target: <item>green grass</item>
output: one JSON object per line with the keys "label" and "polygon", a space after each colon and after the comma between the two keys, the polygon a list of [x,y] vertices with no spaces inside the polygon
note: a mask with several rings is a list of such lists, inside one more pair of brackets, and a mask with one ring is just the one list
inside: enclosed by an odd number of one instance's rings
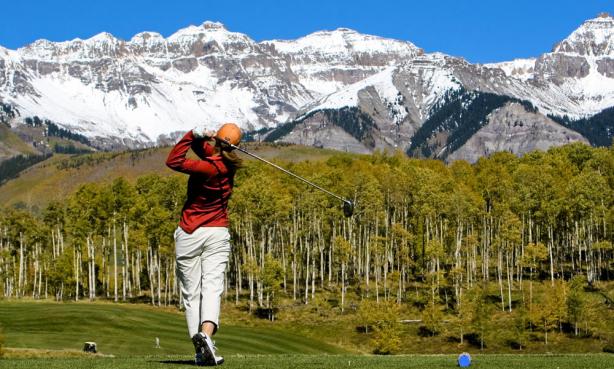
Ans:
{"label": "green grass", "polygon": [[[185,320],[182,313],[163,310],[141,305],[98,303],[4,302],[0,303],[0,324],[3,328],[6,347],[63,350],[81,350],[85,341],[96,341],[100,353],[118,355],[173,355],[189,353],[193,350],[187,331]],[[214,337],[224,354],[282,354],[303,353],[307,354],[348,352],[337,347],[279,329],[230,325],[225,325],[222,321],[219,334]],[[159,337],[161,348],[154,348],[155,337]]]}
{"label": "green grass", "polygon": [[[266,355],[262,356],[246,355],[227,355],[223,367],[228,369],[237,368],[312,369],[349,368],[356,369],[361,368],[370,369],[385,368],[414,369],[456,368],[456,356],[449,355],[441,356],[394,356],[384,357],[380,356],[334,355]],[[192,363],[191,358],[186,356],[152,356],[148,357],[88,358],[54,359],[18,359],[0,360],[0,368],[29,369],[42,368],[47,369],[64,368],[139,369],[144,368],[184,368]],[[598,354],[600,355],[553,355],[549,356],[497,355],[475,356],[471,368],[481,368],[496,369],[500,368],[513,369],[543,368],[556,369],[599,369],[614,368],[614,355]]]}
{"label": "green grass", "polygon": [[[63,303],[26,301],[0,301],[0,323],[3,329],[8,356],[0,361],[0,368],[28,369],[81,368],[119,369],[162,368],[184,368],[192,364],[192,346],[187,335],[183,314],[173,309],[156,308],[146,305],[78,302]],[[215,340],[226,360],[223,368],[272,368],[276,369],[355,368],[375,369],[382,368],[456,368],[456,355],[405,355],[391,356],[355,355],[319,340],[296,334],[300,329],[291,326],[267,328],[250,321],[233,320],[232,324],[223,324]],[[614,369],[614,354],[544,355],[481,355],[474,350],[472,368],[513,368],[526,369],[537,368],[568,369],[589,368],[593,369],[608,368]],[[87,355],[80,352],[84,341],[97,341],[101,355]],[[154,348],[155,336],[160,338],[161,349]]]}

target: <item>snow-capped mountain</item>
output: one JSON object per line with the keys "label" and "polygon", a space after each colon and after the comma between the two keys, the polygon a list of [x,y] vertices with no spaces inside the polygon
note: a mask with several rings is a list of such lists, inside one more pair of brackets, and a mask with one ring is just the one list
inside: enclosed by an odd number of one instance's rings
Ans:
{"label": "snow-capped mountain", "polygon": [[155,32],[140,32],[128,41],[120,40],[105,32],[86,40],[77,39],[65,42],[38,41],[16,51],[0,49],[0,99],[17,107],[24,117],[34,115],[50,119],[91,138],[118,139],[128,144],[151,143],[163,136],[187,130],[199,124],[216,125],[224,121],[235,121],[247,129],[273,127],[286,120],[299,108],[326,94],[371,75],[388,66],[421,52],[411,43],[364,35],[345,29],[328,32],[318,32],[295,41],[272,41],[257,43],[244,34],[230,32],[220,23],[206,22],[202,25],[186,27],[166,38]]}
{"label": "snow-capped mountain", "polygon": [[[368,152],[378,148],[397,148],[446,158],[471,138],[461,133],[469,123],[472,135],[508,112],[516,119],[530,119],[532,129],[520,135],[527,142],[540,142],[538,148],[584,139],[558,124],[582,118],[587,119],[614,104],[614,17],[603,14],[586,22],[549,52],[537,57],[483,65],[470,63],[461,58],[438,53],[426,53],[412,43],[363,34],[345,28],[317,32],[298,39],[256,42],[244,34],[229,31],[220,23],[208,22],[182,29],[168,37],[152,32],[142,32],[126,41],[104,32],[86,40],[55,42],[40,40],[17,50],[0,49],[0,102],[13,106],[20,116],[11,121],[16,125],[27,116],[38,116],[87,137],[98,146],[118,145],[131,147],[154,144],[202,124],[212,127],[224,121],[235,121],[247,130],[284,127],[270,134],[270,138],[347,150]],[[532,141],[525,135],[540,128],[550,133]],[[532,146],[510,144],[506,147],[512,150],[528,151]],[[470,108],[478,121],[466,123]],[[491,137],[503,129],[493,129],[482,137]],[[518,112],[519,106],[527,110],[527,115]],[[544,120],[547,115],[560,121]]]}
{"label": "snow-capped mountain", "polygon": [[115,138],[144,143],[155,142],[159,136],[187,130],[198,124],[225,121],[239,121],[248,129],[274,124],[286,118],[295,108],[313,99],[309,92],[286,76],[287,68],[284,60],[261,51],[259,46],[245,35],[229,32],[220,24],[207,22],[198,27],[192,26],[177,32],[166,39],[155,33],[140,33],[128,41],[119,40],[108,34],[100,34],[88,39],[57,43],[41,40],[9,54],[7,67],[0,61],[0,67],[8,78],[0,87],[3,100],[16,106],[24,114],[41,116],[63,124],[90,137]]}
{"label": "snow-capped mountain", "polygon": [[[508,76],[527,81],[531,87],[542,91],[562,94],[570,100],[565,102],[567,111],[558,111],[553,107],[547,110],[558,115],[567,115],[574,118],[590,116],[614,105],[614,17],[604,13],[595,18],[586,21],[566,38],[555,45],[552,52],[544,54],[537,58],[529,59],[520,59],[509,62],[491,64],[486,66],[502,69]],[[541,101],[535,100],[536,106]]]}
{"label": "snow-capped mountain", "polygon": [[266,41],[261,44],[272,46],[276,52],[287,60],[294,73],[298,76],[300,83],[319,95],[327,95],[335,92],[352,83],[358,82],[372,75],[376,71],[422,54],[423,50],[408,42],[382,38],[375,36],[361,34],[353,30],[345,28],[340,28],[334,31],[322,31],[294,40],[282,40]]}
{"label": "snow-capped mountain", "polygon": [[[424,127],[444,107],[449,108],[449,101],[443,101],[457,91],[475,91],[486,95],[485,102],[490,99],[490,94],[506,96],[516,101],[527,101],[545,119],[532,119],[530,126],[543,128],[544,132],[558,133],[541,137],[538,145],[518,145],[511,143],[507,147],[515,153],[518,147],[523,153],[534,148],[544,149],[549,139],[551,145],[587,140],[544,116],[565,117],[572,120],[590,117],[614,105],[614,18],[603,13],[599,17],[587,21],[568,37],[556,45],[553,51],[531,59],[519,59],[509,62],[482,65],[469,63],[463,59],[438,53],[420,55],[322,98],[302,109],[297,118],[302,124],[295,126],[293,134],[288,136],[290,141],[341,149],[345,146],[326,144],[327,131],[335,124],[318,115],[317,111],[327,111],[349,107],[368,113],[373,121],[374,131],[371,139],[362,145],[361,151],[390,148],[415,149],[417,140],[424,140],[417,144],[431,147],[427,152],[434,156],[445,157],[451,154],[450,145],[444,142],[451,129],[438,125]],[[481,112],[479,124],[486,125],[492,110]],[[462,103],[469,106],[472,98],[467,97]],[[458,125],[458,117],[446,116]],[[537,142],[524,136],[524,143]],[[528,119],[529,115],[515,114],[524,117]],[[506,140],[514,140],[511,134]],[[354,147],[361,142],[353,142]]]}

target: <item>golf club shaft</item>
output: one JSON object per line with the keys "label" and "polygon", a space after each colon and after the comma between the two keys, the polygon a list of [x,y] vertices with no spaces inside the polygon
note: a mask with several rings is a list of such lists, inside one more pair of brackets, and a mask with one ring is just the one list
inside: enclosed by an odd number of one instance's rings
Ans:
{"label": "golf club shaft", "polygon": [[344,202],[348,202],[349,201],[329,191],[313,183],[308,180],[297,175],[269,161],[256,155],[249,152],[235,145],[225,142],[231,147],[244,153],[252,157],[272,166],[283,172],[296,178],[307,184],[312,186]]}

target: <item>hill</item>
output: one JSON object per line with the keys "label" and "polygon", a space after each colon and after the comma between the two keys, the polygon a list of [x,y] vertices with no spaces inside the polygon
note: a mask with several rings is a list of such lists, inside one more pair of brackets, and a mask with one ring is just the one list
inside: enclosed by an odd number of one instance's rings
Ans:
{"label": "hill", "polygon": [[32,147],[19,138],[10,128],[7,124],[0,123],[0,159],[10,157],[21,154],[35,154],[36,150]]}
{"label": "hill", "polygon": [[[171,147],[160,147],[133,151],[115,152],[100,152],[88,154],[76,155],[56,154],[50,158],[31,167],[20,173],[18,177],[0,185],[0,205],[34,208],[40,208],[53,200],[61,200],[78,189],[83,184],[91,182],[99,183],[103,182],[107,183],[116,178],[123,177],[131,182],[140,176],[153,173],[164,175],[175,175],[175,173],[166,167],[164,163]],[[266,159],[281,159],[285,161],[294,162],[308,160],[323,160],[338,152],[331,150],[324,150],[298,145],[261,144],[252,143],[243,146],[250,151]],[[255,160],[246,155],[240,155],[247,160]]]}

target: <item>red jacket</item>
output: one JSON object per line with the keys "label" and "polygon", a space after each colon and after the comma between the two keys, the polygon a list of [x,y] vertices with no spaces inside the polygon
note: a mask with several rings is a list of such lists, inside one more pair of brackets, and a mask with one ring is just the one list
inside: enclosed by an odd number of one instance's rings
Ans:
{"label": "red jacket", "polygon": [[[214,147],[200,139],[196,139],[190,130],[172,149],[166,161],[166,165],[172,169],[190,175],[188,182],[187,199],[182,211],[180,226],[184,231],[191,234],[199,227],[228,227],[227,207],[233,185],[234,171],[228,169],[222,160],[222,156],[214,155]],[[186,159],[186,153],[191,148],[199,156],[201,160]]]}

